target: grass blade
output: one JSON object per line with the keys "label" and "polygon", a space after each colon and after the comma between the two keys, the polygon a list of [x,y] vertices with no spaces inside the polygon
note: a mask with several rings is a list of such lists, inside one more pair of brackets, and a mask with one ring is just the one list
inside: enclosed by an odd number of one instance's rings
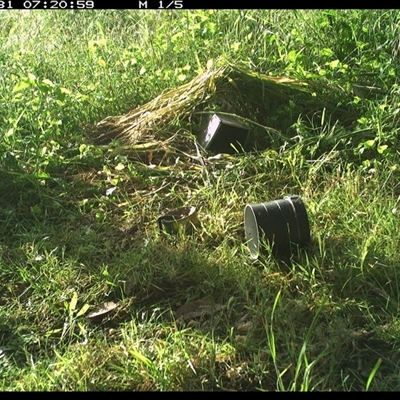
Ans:
{"label": "grass blade", "polygon": [[77,292],[74,292],[69,305],[69,312],[71,313],[75,311],[77,303],[78,297]]}
{"label": "grass blade", "polygon": [[370,374],[366,383],[366,385],[365,390],[368,391],[371,384],[381,364],[382,360],[382,358],[379,358],[376,363]]}

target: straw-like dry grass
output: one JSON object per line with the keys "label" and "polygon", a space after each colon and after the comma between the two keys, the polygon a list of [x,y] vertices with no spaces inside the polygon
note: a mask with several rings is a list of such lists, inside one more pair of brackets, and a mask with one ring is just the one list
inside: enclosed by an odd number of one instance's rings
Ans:
{"label": "straw-like dry grass", "polygon": [[[353,108],[338,107],[338,102],[334,100],[340,95],[343,99],[343,92],[336,87],[282,77],[276,77],[254,72],[230,64],[223,66],[211,66],[188,83],[163,93],[147,103],[122,116],[110,116],[99,122],[94,128],[93,137],[98,141],[107,141],[116,138],[129,145],[126,150],[139,152],[147,150],[161,151],[175,148],[188,152],[200,152],[193,144],[193,133],[195,134],[202,116],[218,111],[238,116],[253,128],[253,133],[258,132],[270,137],[283,140],[291,135],[290,126],[302,115],[310,119],[321,113],[331,114],[343,124],[351,124],[357,116]],[[253,136],[253,142],[257,140]]]}

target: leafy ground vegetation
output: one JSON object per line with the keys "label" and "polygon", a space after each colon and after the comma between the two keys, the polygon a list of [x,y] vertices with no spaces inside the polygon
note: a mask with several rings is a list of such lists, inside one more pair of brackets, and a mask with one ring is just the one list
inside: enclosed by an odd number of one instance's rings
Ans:
{"label": "leafy ground vegetation", "polygon": [[[290,391],[295,390],[400,390],[400,307],[399,186],[399,132],[400,91],[399,82],[400,23],[398,10],[329,10],[35,11],[4,11],[0,13],[0,188],[0,390],[220,390]],[[96,136],[96,123],[110,116],[123,115],[194,79],[213,66],[229,64],[246,71],[300,80],[327,93],[338,110],[350,112],[345,119],[321,102],[300,102],[294,97],[274,109],[278,97],[271,94],[259,99],[258,117],[268,113],[258,125],[270,127],[263,147],[243,154],[217,156],[198,152],[193,133],[195,120],[180,120],[179,113],[146,144],[111,136]],[[292,194],[303,196],[311,223],[311,246],[283,264],[266,253],[256,261],[250,259],[244,236],[243,212],[245,205],[279,198]],[[155,220],[167,209],[184,205],[196,205],[202,226],[195,235],[171,237],[160,233]],[[233,96],[207,105],[209,110],[231,111]],[[189,147],[170,146],[166,136],[193,144]]]}

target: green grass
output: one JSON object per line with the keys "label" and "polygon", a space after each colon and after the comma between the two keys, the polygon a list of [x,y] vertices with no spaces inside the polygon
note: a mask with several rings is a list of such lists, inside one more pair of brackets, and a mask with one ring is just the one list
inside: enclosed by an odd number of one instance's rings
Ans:
{"label": "green grass", "polygon": [[[399,16],[397,10],[294,10],[81,11],[7,11],[0,14],[0,210],[0,390],[12,391],[105,390],[260,390],[265,391],[308,390],[399,390],[399,354],[400,254],[398,243],[399,195],[399,121],[400,99],[398,82]],[[97,146],[87,128],[108,116],[121,115],[190,80],[205,69],[209,60],[223,64],[226,60],[239,67],[277,76],[284,75],[335,88],[340,107],[357,107],[358,116],[351,127],[341,125],[321,109],[302,111],[301,115],[292,115],[292,137],[269,148],[243,155],[207,159],[206,164],[171,153],[169,166],[140,162],[117,140]],[[246,204],[278,199],[291,194],[302,195],[311,224],[312,244],[287,263],[281,263],[267,254],[252,262],[244,238],[243,210]],[[190,204],[198,207],[202,227],[194,237],[170,237],[160,234],[155,220],[167,209]],[[177,317],[175,313],[184,304],[203,298],[211,298],[220,307],[199,317]],[[104,315],[90,318],[90,312],[111,301],[118,306]]]}

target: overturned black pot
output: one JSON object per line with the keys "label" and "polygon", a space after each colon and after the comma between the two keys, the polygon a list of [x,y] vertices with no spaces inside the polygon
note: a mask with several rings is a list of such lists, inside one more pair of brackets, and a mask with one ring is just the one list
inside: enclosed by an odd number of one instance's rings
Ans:
{"label": "overturned black pot", "polygon": [[304,204],[299,196],[287,196],[282,199],[256,204],[250,204],[246,205],[244,212],[245,234],[248,247],[250,251],[251,258],[257,259],[264,241],[270,246],[272,253],[276,256],[285,256],[290,255],[297,251],[299,248],[304,247],[310,242],[310,228],[307,213]]}
{"label": "overturned black pot", "polygon": [[181,207],[174,210],[170,211],[166,214],[159,217],[157,221],[159,226],[160,232],[163,232],[164,229],[167,233],[176,235],[177,233],[192,234],[195,230],[196,226],[198,226],[198,216],[196,208],[192,206],[188,207]]}
{"label": "overturned black pot", "polygon": [[207,119],[203,123],[198,136],[200,144],[207,150],[217,153],[235,154],[238,150],[239,154],[244,149],[249,131],[249,129],[238,116],[232,115],[222,115],[217,113],[212,115]]}

